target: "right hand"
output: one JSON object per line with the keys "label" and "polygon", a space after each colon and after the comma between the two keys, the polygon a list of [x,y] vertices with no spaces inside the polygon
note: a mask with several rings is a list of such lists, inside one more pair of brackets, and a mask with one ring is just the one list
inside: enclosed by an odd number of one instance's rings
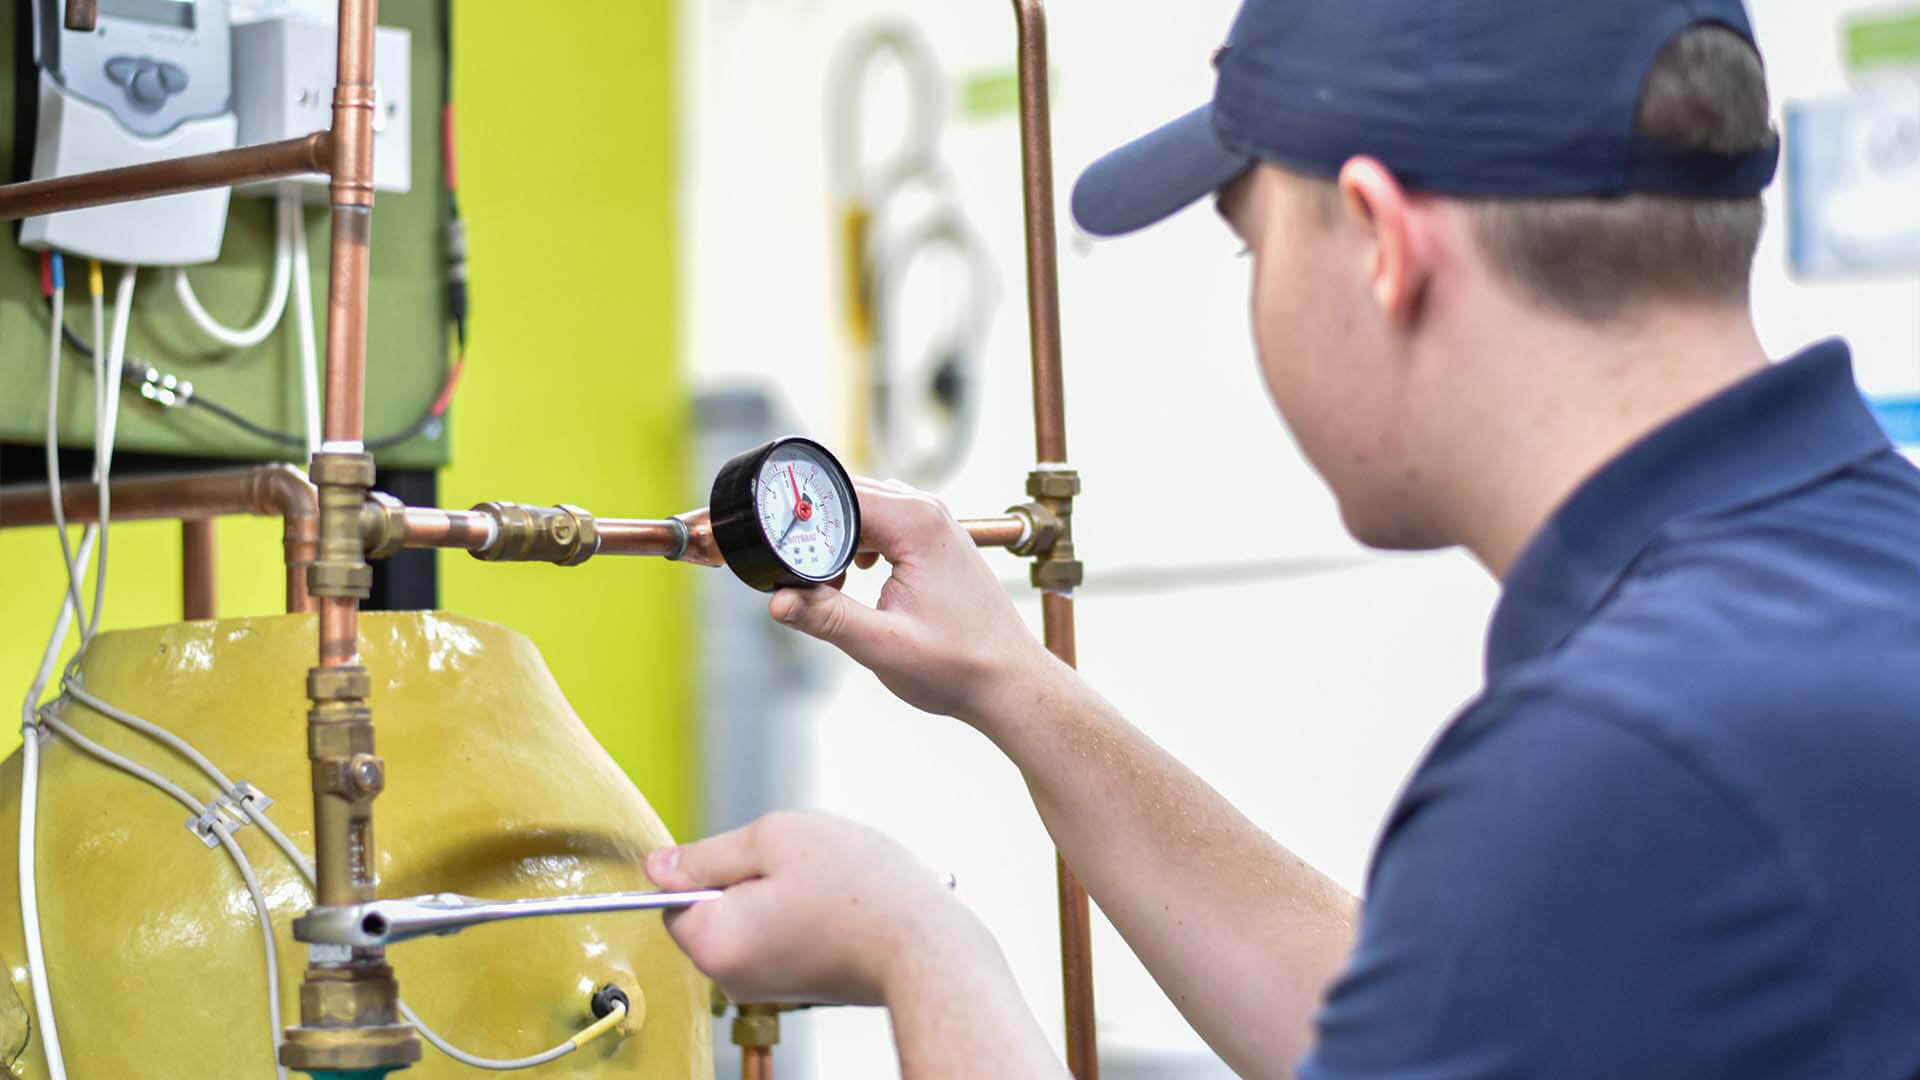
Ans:
{"label": "right hand", "polygon": [[862,523],[862,541],[890,563],[891,574],[874,609],[854,601],[833,587],[781,590],[770,601],[770,614],[779,621],[832,644],[869,669],[898,697],[921,710],[978,723],[996,694],[1003,698],[1032,674],[1047,670],[1053,661],[1030,632],[974,543],[939,499],[896,482],[884,483],[856,480]]}

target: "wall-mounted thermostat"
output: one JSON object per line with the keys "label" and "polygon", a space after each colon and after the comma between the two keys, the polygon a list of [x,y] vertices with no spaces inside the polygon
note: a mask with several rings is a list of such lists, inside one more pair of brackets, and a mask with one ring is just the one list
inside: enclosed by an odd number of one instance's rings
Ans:
{"label": "wall-mounted thermostat", "polygon": [[[237,123],[231,107],[231,40],[227,0],[99,0],[97,26],[91,33],[65,29],[63,0],[33,0],[34,53],[39,93],[33,171],[35,180],[230,149],[236,145]],[[114,262],[144,265],[182,265],[212,261],[219,256],[230,192],[222,188],[29,218],[21,226],[21,244],[31,248],[52,248]]]}

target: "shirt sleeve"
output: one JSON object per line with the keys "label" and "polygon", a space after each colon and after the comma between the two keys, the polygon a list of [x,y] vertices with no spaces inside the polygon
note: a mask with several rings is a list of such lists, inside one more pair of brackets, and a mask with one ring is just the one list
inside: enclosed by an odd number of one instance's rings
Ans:
{"label": "shirt sleeve", "polygon": [[1453,1080],[1457,1078],[1689,1078],[1835,1075],[1823,1023],[1832,1002],[1807,892],[1765,828],[1678,747],[1667,746],[1597,702],[1539,690],[1487,701],[1455,722],[1407,789],[1379,844],[1355,954],[1317,1018],[1318,1043],[1299,1068],[1306,1080]]}

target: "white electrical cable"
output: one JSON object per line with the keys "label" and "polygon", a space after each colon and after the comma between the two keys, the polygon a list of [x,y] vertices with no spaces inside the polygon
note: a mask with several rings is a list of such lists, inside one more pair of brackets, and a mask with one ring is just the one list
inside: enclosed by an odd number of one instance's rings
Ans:
{"label": "white electrical cable", "polygon": [[22,728],[23,751],[18,872],[20,898],[30,981],[43,1052],[50,1080],[65,1080],[66,1073],[47,985],[47,972],[40,926],[35,875],[35,845],[40,733],[31,723]]}
{"label": "white electrical cable", "polygon": [[185,267],[177,267],[172,271],[175,294],[189,318],[210,338],[232,348],[247,348],[265,341],[280,324],[286,307],[293,259],[288,224],[288,208],[283,200],[276,208],[276,219],[273,273],[265,308],[252,326],[242,329],[230,328],[221,323],[204,308],[194,292]]}
{"label": "white electrical cable", "polygon": [[[56,288],[52,295],[48,422],[46,435],[51,501],[68,577],[66,589],[37,674],[28,691],[22,710],[23,751],[17,877],[31,991],[49,1080],[67,1080],[48,981],[37,898],[37,811],[41,732],[36,723],[39,698],[47,685],[73,619],[84,615],[79,595],[79,576],[66,535],[63,505],[58,479],[58,443],[57,434],[59,367],[64,319],[63,289]],[[90,556],[91,535],[81,541],[81,560]]]}
{"label": "white electrical cable", "polygon": [[317,343],[315,337],[311,276],[306,233],[304,205],[298,192],[288,186],[279,197],[288,214],[293,268],[293,286],[301,368],[305,431],[309,460],[320,450],[322,435]]}
{"label": "white electrical cable", "polygon": [[112,331],[102,372],[99,363],[101,350],[96,348],[96,390],[97,412],[94,479],[97,486],[98,518],[96,526],[98,559],[92,617],[83,625],[80,648],[70,662],[69,671],[73,669],[99,629],[106,589],[110,511],[110,474],[117,434],[121,384],[138,269],[128,265],[123,270],[117,286]]}
{"label": "white electrical cable", "polygon": [[83,752],[162,791],[181,803],[197,818],[205,818],[209,828],[228,853],[248,890],[254,904],[264,946],[269,1014],[269,1043],[278,1080],[286,1080],[287,1072],[278,1060],[282,1023],[278,992],[278,959],[269,906],[252,865],[232,836],[230,829],[218,815],[175,783],[132,761],[91,741],[54,715],[54,706],[39,710],[39,719]]}

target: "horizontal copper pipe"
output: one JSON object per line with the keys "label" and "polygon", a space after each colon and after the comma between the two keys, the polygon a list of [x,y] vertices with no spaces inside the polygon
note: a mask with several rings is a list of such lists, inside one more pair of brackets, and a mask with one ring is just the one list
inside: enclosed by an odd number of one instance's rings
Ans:
{"label": "horizontal copper pipe", "polygon": [[[709,510],[702,508],[670,519],[654,520],[608,518],[593,520],[598,536],[597,556],[664,557],[696,565],[719,567],[725,564],[713,537]],[[461,511],[407,506],[400,511],[406,548],[443,548],[475,552],[488,548],[498,537],[498,523],[482,510]],[[978,547],[1001,548],[1016,546],[1028,538],[1032,527],[1025,517],[1011,515],[965,520],[960,523]],[[363,532],[371,551],[388,535],[388,510],[371,501],[363,514]]]}
{"label": "horizontal copper pipe", "polygon": [[[428,508],[409,507],[404,510],[405,546],[409,548],[449,548],[472,551],[488,546],[496,535],[496,525],[488,515],[475,511],[459,511]],[[372,524],[363,515],[363,523]]]}
{"label": "horizontal copper pipe", "polygon": [[328,132],[316,132],[300,138],[122,168],[71,175],[0,186],[0,221],[226,186],[232,186],[330,170],[332,140]]}
{"label": "horizontal copper pipe", "polygon": [[713,539],[708,512],[703,508],[672,520],[640,520],[608,519],[595,522],[600,538],[599,555],[678,557],[678,561],[713,567],[724,565]]}
{"label": "horizontal copper pipe", "polygon": [[961,520],[960,524],[977,546],[983,548],[1009,548],[1021,543],[1027,539],[1031,531],[1031,525],[1025,518],[1012,514],[999,517]]}
{"label": "horizontal copper pipe", "polygon": [[[317,553],[318,533],[317,493],[304,474],[292,466],[284,464],[213,472],[132,477],[111,482],[111,516],[116,520],[197,520],[236,514],[282,517],[287,609],[291,612],[312,610],[312,600],[306,593],[305,572]],[[0,486],[0,528],[52,525],[53,517],[47,487],[42,483]],[[94,523],[100,518],[97,486],[77,481],[62,486],[62,504],[67,522],[74,524]]]}

